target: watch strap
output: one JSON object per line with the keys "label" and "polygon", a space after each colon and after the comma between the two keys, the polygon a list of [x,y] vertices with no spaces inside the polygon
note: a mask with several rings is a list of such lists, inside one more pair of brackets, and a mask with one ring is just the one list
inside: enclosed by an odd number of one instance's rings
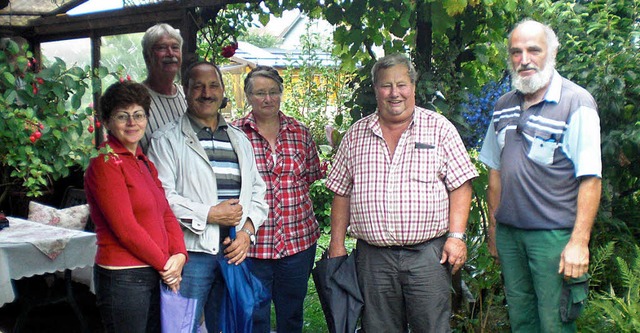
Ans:
{"label": "watch strap", "polygon": [[450,232],[447,234],[447,238],[454,238],[459,239],[463,241],[466,241],[467,238],[466,233],[460,232]]}
{"label": "watch strap", "polygon": [[252,245],[255,245],[256,241],[256,239],[255,234],[248,229],[247,228],[243,228],[239,231],[242,231],[248,234]]}

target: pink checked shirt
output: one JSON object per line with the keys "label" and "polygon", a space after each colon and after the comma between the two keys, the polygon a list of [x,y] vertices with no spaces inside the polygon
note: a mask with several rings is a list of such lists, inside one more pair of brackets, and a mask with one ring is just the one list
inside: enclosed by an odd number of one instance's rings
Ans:
{"label": "pink checked shirt", "polygon": [[342,196],[350,196],[350,235],[376,246],[410,245],[420,243],[443,235],[449,230],[449,192],[457,188],[467,181],[479,176],[456,129],[445,117],[432,111],[416,107],[412,122],[401,137],[392,160],[380,127],[377,113],[362,119],[354,124],[345,135],[337,152],[326,184],[327,188]]}
{"label": "pink checked shirt", "polygon": [[275,153],[277,158],[274,164],[273,152],[270,148],[268,141],[260,135],[252,113],[232,123],[244,131],[251,141],[254,151],[258,169],[267,186],[266,200],[270,208],[268,217],[257,233],[257,244],[250,247],[249,257],[264,259],[278,259],[298,253],[312,246],[320,236],[320,230],[313,211],[313,205],[309,193],[309,187],[315,181],[323,177],[315,144],[310,133],[306,127],[294,119],[280,112],[280,131],[277,138]]}

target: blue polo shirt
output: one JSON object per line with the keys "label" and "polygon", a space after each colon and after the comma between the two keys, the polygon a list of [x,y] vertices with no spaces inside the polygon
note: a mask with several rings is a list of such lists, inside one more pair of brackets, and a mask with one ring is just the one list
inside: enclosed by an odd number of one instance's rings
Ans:
{"label": "blue polo shirt", "polygon": [[546,230],[572,228],[576,218],[579,178],[585,176],[601,177],[600,123],[595,100],[586,90],[559,75],[555,71],[545,97],[542,101],[526,110],[521,109],[525,98],[520,92],[512,91],[502,96],[497,103],[480,154],[479,159],[490,168],[500,171],[501,181],[501,195],[500,204],[496,212],[496,220],[500,223],[524,229],[541,229]]}

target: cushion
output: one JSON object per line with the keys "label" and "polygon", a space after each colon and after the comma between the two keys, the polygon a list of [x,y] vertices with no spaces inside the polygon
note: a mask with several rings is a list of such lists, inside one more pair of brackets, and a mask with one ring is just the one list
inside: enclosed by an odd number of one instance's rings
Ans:
{"label": "cushion", "polygon": [[34,201],[29,202],[29,209],[28,220],[54,226],[76,230],[84,230],[89,216],[89,208],[88,204],[75,206],[59,210],[53,207],[47,206]]}

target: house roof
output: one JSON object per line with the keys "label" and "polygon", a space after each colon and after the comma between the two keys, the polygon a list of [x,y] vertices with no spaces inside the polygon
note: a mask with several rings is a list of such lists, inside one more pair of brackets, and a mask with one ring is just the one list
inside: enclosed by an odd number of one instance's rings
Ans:
{"label": "house roof", "polygon": [[[301,67],[300,59],[304,59],[309,55],[305,55],[304,51],[295,49],[267,48],[260,48],[247,42],[239,41],[237,50],[232,60],[239,63],[248,62],[248,66],[263,65],[271,66],[276,68],[297,67]],[[321,51],[315,51],[314,56],[320,63],[320,65],[328,67],[337,65],[332,58],[330,53]]]}

